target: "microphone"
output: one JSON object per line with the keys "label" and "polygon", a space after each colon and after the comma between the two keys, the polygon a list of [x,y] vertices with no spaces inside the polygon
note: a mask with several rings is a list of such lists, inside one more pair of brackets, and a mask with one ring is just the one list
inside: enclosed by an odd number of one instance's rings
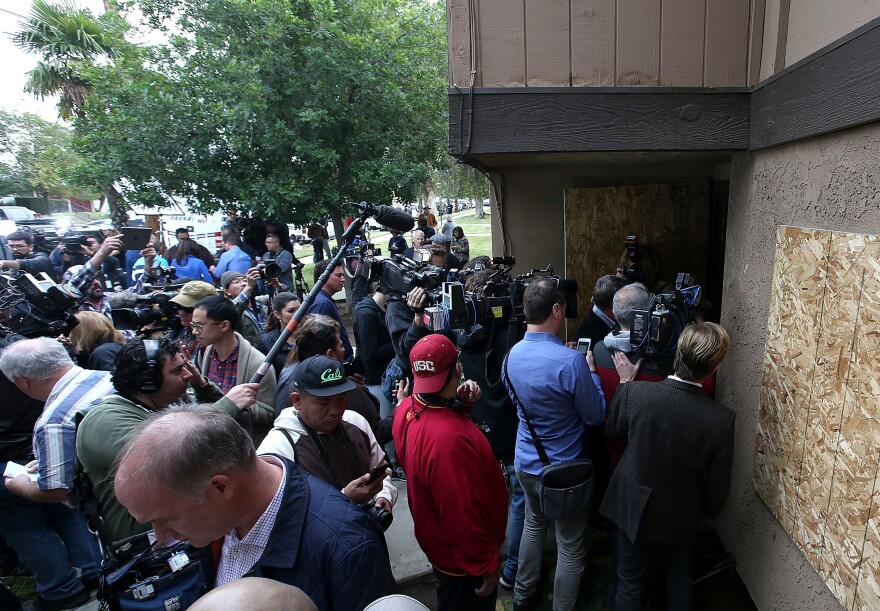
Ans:
{"label": "microphone", "polygon": [[127,290],[125,291],[108,293],[107,296],[110,306],[114,309],[135,308],[138,304],[137,294]]}
{"label": "microphone", "polygon": [[352,204],[366,212],[375,218],[378,223],[393,230],[404,232],[411,230],[414,226],[415,222],[411,215],[402,210],[389,206],[382,205],[374,206],[365,202],[358,204]]}

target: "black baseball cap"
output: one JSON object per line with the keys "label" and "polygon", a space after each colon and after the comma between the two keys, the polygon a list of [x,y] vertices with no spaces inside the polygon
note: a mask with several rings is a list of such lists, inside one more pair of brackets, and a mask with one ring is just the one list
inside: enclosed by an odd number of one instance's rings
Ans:
{"label": "black baseball cap", "polygon": [[321,397],[332,396],[347,392],[356,388],[356,384],[345,375],[342,363],[335,359],[324,355],[317,355],[304,360],[296,366],[293,377],[293,382],[296,389],[305,391],[313,395]]}

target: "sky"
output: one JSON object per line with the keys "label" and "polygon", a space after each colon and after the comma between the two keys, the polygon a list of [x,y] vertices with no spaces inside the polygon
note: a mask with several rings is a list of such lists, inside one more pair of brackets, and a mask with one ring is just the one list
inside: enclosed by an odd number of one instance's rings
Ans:
{"label": "sky", "polygon": [[[34,55],[29,55],[15,46],[10,39],[10,34],[19,29],[19,23],[30,11],[30,0],[0,0],[0,108],[9,111],[34,113],[47,120],[53,121],[57,120],[57,100],[53,98],[40,100],[23,91],[27,78],[26,74],[35,64],[38,58]],[[76,6],[89,9],[96,16],[103,12],[103,0],[72,0]]]}

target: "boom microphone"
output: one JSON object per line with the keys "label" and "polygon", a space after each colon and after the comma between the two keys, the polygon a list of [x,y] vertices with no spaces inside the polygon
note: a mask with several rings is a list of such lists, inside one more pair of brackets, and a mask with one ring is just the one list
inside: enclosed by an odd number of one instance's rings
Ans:
{"label": "boom microphone", "polygon": [[411,230],[414,226],[415,222],[411,215],[400,209],[384,205],[374,206],[365,202],[358,204],[352,204],[360,209],[375,217],[375,219],[379,224],[396,231],[405,232]]}
{"label": "boom microphone", "polygon": [[137,294],[131,291],[125,291],[108,293],[107,296],[110,306],[114,309],[125,308],[135,308],[138,304]]}

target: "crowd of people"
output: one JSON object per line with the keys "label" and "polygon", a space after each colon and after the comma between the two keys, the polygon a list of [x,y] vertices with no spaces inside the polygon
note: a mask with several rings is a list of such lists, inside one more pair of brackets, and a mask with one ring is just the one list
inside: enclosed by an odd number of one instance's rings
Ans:
{"label": "crowd of people", "polygon": [[[397,511],[398,488],[404,480],[417,541],[431,564],[437,583],[438,610],[494,610],[499,586],[513,591],[515,610],[532,607],[542,588],[542,560],[547,529],[554,529],[557,551],[552,603],[556,611],[575,609],[585,565],[586,539],[596,530],[613,536],[614,574],[607,600],[615,610],[640,609],[649,570],[665,573],[668,609],[691,608],[690,553],[703,520],[716,518],[726,501],[732,460],[734,413],[714,401],[714,377],[730,342],[720,325],[699,321],[683,329],[674,354],[648,359],[629,342],[634,312],[648,307],[652,296],[645,286],[615,274],[599,278],[577,336],[593,339],[585,355],[564,341],[567,297],[564,285],[551,276],[531,279],[522,296],[525,336],[500,328],[432,331],[424,318],[429,294],[420,286],[393,300],[379,282],[364,287],[347,326],[334,299],[348,282],[342,266],[324,258],[324,237],[315,247],[314,281],[327,277],[296,328],[271,362],[263,362],[304,300],[291,287],[298,263],[286,235],[267,230],[261,260],[243,250],[241,236],[229,226],[219,258],[204,250],[181,228],[175,245],[160,256],[154,244],[131,256],[113,232],[81,247],[81,256],[56,268],[52,257],[35,251],[27,233],[6,237],[14,256],[6,269],[56,274],[85,295],[70,333],[57,338],[8,336],[0,342],[0,378],[7,407],[0,411],[0,461],[7,467],[0,488],[0,570],[31,571],[37,584],[36,609],[76,609],[98,586],[105,547],[142,539],[150,530],[160,545],[184,540],[197,547],[211,546],[213,585],[232,596],[253,596],[253,607],[281,596],[295,608],[361,610],[396,592],[384,533]],[[464,289],[473,293],[495,275],[488,257],[470,257],[468,240],[449,214],[444,224],[425,208],[409,244],[399,231],[392,232],[388,251],[448,269],[470,269]],[[137,294],[168,281],[168,267],[175,267],[179,289],[170,301],[176,313],[170,329],[122,332],[114,326],[110,299],[124,285]],[[593,493],[588,507],[558,518],[545,505],[542,479],[546,466],[590,459]],[[101,524],[98,543],[70,494],[88,480]],[[281,583],[296,589],[251,588],[259,579]],[[267,261],[282,271],[270,278],[260,271]],[[210,609],[223,599],[207,595],[199,608]]]}

